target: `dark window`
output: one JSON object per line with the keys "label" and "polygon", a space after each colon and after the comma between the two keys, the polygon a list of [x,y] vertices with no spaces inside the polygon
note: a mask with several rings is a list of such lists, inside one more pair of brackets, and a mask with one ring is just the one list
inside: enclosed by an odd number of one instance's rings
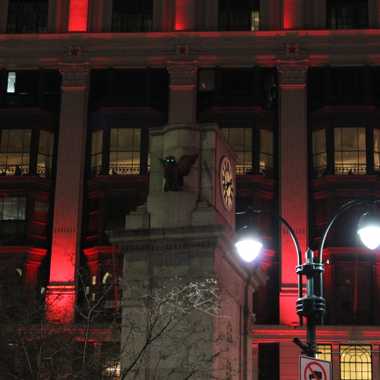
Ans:
{"label": "dark window", "polygon": [[166,116],[168,108],[169,80],[168,71],[160,69],[154,69],[142,70],[136,69],[134,70],[93,70],[91,73],[91,83],[90,104],[91,110],[96,110],[102,107],[112,106],[133,107],[148,107],[155,111],[159,111],[166,120]]}
{"label": "dark window", "polygon": [[109,174],[127,175],[130,174],[140,174],[140,157],[141,135],[141,129],[137,128],[125,128],[121,129],[111,128],[110,148],[109,169]]}
{"label": "dark window", "polygon": [[26,197],[4,197],[0,199],[0,243],[4,245],[17,243],[21,243],[19,242],[23,240],[25,245],[26,221]]}
{"label": "dark window", "polygon": [[51,131],[40,130],[39,137],[36,174],[42,177],[47,177],[51,176],[53,159],[54,141],[54,133]]}
{"label": "dark window", "polygon": [[219,0],[219,30],[254,31],[259,30],[260,22],[260,5],[259,0]]}
{"label": "dark window", "polygon": [[258,372],[258,376],[259,380],[279,380],[279,343],[260,343],[259,345]]}
{"label": "dark window", "polygon": [[368,28],[368,0],[327,0],[327,13],[328,27],[334,29],[351,29]]}
{"label": "dark window", "polygon": [[92,132],[91,137],[91,158],[90,156],[91,174],[94,175],[99,175],[104,174],[103,167],[103,130],[97,130]]}
{"label": "dark window", "polygon": [[350,174],[366,174],[366,128],[335,128],[334,132],[335,174],[341,175]]}
{"label": "dark window", "polygon": [[[363,175],[380,170],[380,134],[377,129],[373,129],[368,127],[352,127],[340,128],[336,127],[331,129],[320,129],[312,131],[312,154],[313,176],[318,177],[328,174],[343,175]],[[374,136],[367,142],[367,134]],[[372,156],[371,160],[367,163],[367,158]]]}
{"label": "dark window", "polygon": [[26,220],[26,197],[6,197],[4,198],[0,198],[0,221]]}
{"label": "dark window", "polygon": [[21,107],[30,106],[43,108],[52,111],[58,111],[60,104],[60,93],[61,77],[58,71],[50,70],[19,70],[0,73],[0,106],[5,107]]}
{"label": "dark window", "polygon": [[148,147],[148,143],[142,148],[142,139],[147,142],[147,138],[148,130],[139,128],[108,128],[104,130],[97,130],[92,132],[91,137],[90,166],[90,172],[92,176],[101,175],[139,175],[146,172],[149,166]]}
{"label": "dark window", "polygon": [[29,174],[30,157],[31,147],[31,130],[25,129],[4,129],[0,131],[0,175],[22,175]]}
{"label": "dark window", "polygon": [[252,173],[253,169],[252,146],[252,128],[222,128],[223,134],[226,140],[234,151],[237,156],[236,169],[236,174],[241,175]]}
{"label": "dark window", "polygon": [[277,91],[275,74],[273,70],[256,67],[251,69],[225,69],[220,68],[213,70],[208,69],[199,71],[198,82],[198,117],[203,118],[202,114],[211,110],[215,107],[251,107],[258,106],[267,110],[271,110],[275,108],[277,96]]}
{"label": "dark window", "polygon": [[48,0],[9,0],[8,7],[7,32],[10,33],[36,33],[47,32],[48,8]]}
{"label": "dark window", "polygon": [[[15,129],[2,129],[0,132],[0,175],[13,175],[18,176],[23,175],[36,174],[41,177],[49,177],[52,173],[54,142],[54,132],[45,130]],[[36,140],[36,144],[32,143]]]}
{"label": "dark window", "polygon": [[380,71],[378,67],[326,67],[322,68],[315,68],[309,69],[308,80],[308,90],[309,106],[312,111],[328,106],[355,105],[378,105],[380,102],[380,94],[379,90],[380,82]]}
{"label": "dark window", "polygon": [[113,0],[112,23],[112,32],[148,32],[152,30],[153,0]]}

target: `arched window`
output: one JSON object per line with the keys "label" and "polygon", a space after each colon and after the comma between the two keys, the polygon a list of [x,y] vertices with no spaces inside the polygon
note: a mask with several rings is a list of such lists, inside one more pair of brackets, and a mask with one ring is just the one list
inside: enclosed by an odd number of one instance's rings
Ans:
{"label": "arched window", "polygon": [[341,380],[372,380],[372,370],[371,349],[371,345],[340,345],[340,364]]}

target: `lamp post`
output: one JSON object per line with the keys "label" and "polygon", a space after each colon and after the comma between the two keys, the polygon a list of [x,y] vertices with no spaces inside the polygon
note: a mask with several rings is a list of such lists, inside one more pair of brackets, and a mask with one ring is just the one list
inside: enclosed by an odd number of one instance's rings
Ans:
{"label": "lamp post", "polygon": [[[298,239],[294,231],[288,222],[282,216],[277,216],[278,220],[285,226],[293,241],[297,256],[297,261],[296,272],[298,276],[298,299],[296,303],[296,310],[302,325],[302,318],[306,318],[306,344],[295,338],[294,342],[302,349],[303,353],[311,357],[315,357],[316,351],[316,326],[322,321],[326,308],[326,303],[323,293],[323,273],[324,269],[323,258],[323,251],[327,236],[336,220],[343,214],[354,207],[361,206],[365,206],[369,209],[360,218],[357,232],[363,244],[370,249],[376,249],[380,244],[380,221],[376,214],[375,206],[379,201],[372,201],[352,200],[342,205],[331,219],[328,224],[323,234],[319,250],[319,254],[316,259],[312,250],[308,247],[305,253],[306,259],[304,263],[302,259],[302,253]],[[239,235],[235,245],[238,254],[245,262],[251,262],[257,258],[263,246],[254,233],[251,226],[245,226]],[[306,276],[306,294],[303,293],[303,277]],[[250,210],[242,213],[259,213],[262,211]]]}

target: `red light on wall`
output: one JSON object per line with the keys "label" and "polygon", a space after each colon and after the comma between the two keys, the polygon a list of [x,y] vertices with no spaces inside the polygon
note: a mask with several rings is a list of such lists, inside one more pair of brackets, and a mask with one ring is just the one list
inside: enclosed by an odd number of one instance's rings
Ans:
{"label": "red light on wall", "polygon": [[52,285],[48,285],[47,292],[45,301],[46,315],[46,319],[50,322],[55,323],[59,323],[68,324],[74,322],[75,316],[75,304],[76,300],[75,287],[72,285],[60,286]]}
{"label": "red light on wall", "polygon": [[175,31],[190,30],[191,28],[191,0],[176,0],[175,21]]}
{"label": "red light on wall", "polygon": [[70,0],[69,19],[69,23],[68,32],[87,32],[88,8],[88,0]]}
{"label": "red light on wall", "polygon": [[294,29],[296,26],[296,17],[297,7],[296,0],[284,0],[284,7],[283,18],[284,16],[283,23],[283,28],[286,29]]}

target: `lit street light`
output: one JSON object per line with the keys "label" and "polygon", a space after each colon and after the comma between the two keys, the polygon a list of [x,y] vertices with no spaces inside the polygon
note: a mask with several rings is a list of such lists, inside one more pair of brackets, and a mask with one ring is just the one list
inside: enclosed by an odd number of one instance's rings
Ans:
{"label": "lit street light", "polygon": [[[307,331],[306,344],[295,338],[294,342],[302,349],[303,353],[311,357],[315,357],[316,351],[316,326],[321,322],[326,309],[326,303],[323,293],[323,273],[324,269],[323,258],[323,249],[329,232],[334,223],[342,214],[356,206],[367,206],[371,210],[364,213],[360,218],[358,225],[357,232],[363,244],[368,248],[372,250],[377,249],[380,245],[380,219],[378,214],[374,209],[375,204],[380,202],[380,201],[368,201],[354,200],[343,204],[329,222],[323,234],[319,251],[319,255],[315,258],[313,251],[307,247],[305,254],[307,260],[303,263],[301,249],[296,235],[294,231],[287,221],[282,216],[276,216],[286,228],[293,240],[297,255],[298,263],[297,261],[296,272],[298,276],[298,299],[296,303],[296,310],[302,325],[302,317],[306,317],[306,327]],[[254,262],[259,255],[263,247],[262,243],[257,237],[252,230],[252,226],[245,226],[238,234],[235,246],[237,252],[240,258],[244,261],[250,263]],[[303,290],[303,275],[307,279],[305,296]],[[259,213],[262,211],[250,210],[238,214],[249,213]],[[249,284],[248,284],[245,291],[247,292]],[[248,301],[248,294],[247,297],[246,304]]]}

